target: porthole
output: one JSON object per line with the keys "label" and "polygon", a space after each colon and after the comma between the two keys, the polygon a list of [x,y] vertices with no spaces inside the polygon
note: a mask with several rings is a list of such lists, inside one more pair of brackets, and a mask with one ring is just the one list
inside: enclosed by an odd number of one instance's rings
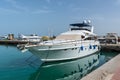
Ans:
{"label": "porthole", "polygon": [[65,52],[67,49],[64,49]]}
{"label": "porthole", "polygon": [[71,49],[74,50],[74,48]]}
{"label": "porthole", "polygon": [[77,49],[76,47],[75,49]]}

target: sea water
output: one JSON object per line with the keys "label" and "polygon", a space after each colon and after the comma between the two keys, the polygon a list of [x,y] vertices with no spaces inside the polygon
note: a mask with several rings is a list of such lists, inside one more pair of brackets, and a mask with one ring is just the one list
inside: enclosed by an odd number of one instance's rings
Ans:
{"label": "sea water", "polygon": [[85,58],[71,61],[54,63],[46,63],[42,62],[39,58],[35,56],[28,51],[24,53],[21,52],[17,47],[13,46],[6,46],[0,45],[0,80],[79,80],[88,73],[89,73],[93,70],[97,68],[109,60],[113,57],[117,55],[115,52],[102,52],[89,56]]}

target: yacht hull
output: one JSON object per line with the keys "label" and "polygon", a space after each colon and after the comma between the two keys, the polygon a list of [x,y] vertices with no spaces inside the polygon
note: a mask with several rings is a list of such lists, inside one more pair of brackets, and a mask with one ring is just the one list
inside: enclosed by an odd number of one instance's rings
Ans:
{"label": "yacht hull", "polygon": [[[95,43],[94,41],[94,45],[86,44],[84,46],[80,44],[72,44],[58,45],[47,46],[43,45],[34,47],[29,47],[29,51],[33,53],[35,55],[39,57],[40,57],[41,60],[46,62],[57,61],[61,61],[77,59],[83,57],[93,54],[99,51],[100,50],[99,46],[97,42]],[[91,49],[90,47],[91,45]]]}

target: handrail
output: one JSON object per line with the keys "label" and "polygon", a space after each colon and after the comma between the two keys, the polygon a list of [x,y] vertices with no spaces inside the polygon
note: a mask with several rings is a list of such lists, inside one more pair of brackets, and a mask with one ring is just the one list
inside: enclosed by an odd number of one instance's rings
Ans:
{"label": "handrail", "polygon": [[46,44],[45,41],[41,42],[38,44],[33,44],[35,45],[31,44],[33,45],[27,44],[29,46],[34,46],[45,45],[49,45],[49,46],[53,45],[57,45],[70,44],[76,44],[74,45],[78,44],[82,44],[81,45],[84,43],[89,43],[87,42],[92,43],[96,44],[94,43],[98,41],[92,40],[93,41],[87,40],[89,41],[85,40],[86,41],[82,40],[73,40],[67,41],[69,40],[62,41],[62,40],[56,43],[52,40],[53,41],[47,42],[50,44]]}
{"label": "handrail", "polygon": [[[65,41],[59,41],[58,43],[55,43],[54,41],[51,41],[50,43],[52,43],[51,45],[56,45],[56,44],[65,44],[65,43],[70,43],[70,44],[79,44],[80,43],[83,44],[83,43],[88,43],[88,42],[97,42],[93,40],[92,41],[84,41],[84,40],[71,40],[71,41],[65,40]],[[43,46],[45,43],[43,42]],[[49,43],[49,42],[48,43]]]}

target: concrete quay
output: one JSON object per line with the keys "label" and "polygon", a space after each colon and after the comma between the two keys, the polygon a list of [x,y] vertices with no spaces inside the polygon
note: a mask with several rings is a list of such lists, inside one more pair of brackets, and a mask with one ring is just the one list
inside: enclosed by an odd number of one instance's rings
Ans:
{"label": "concrete quay", "polygon": [[97,69],[87,75],[80,80],[120,80],[120,54],[118,55],[110,60],[110,61],[107,62]]}
{"label": "concrete quay", "polygon": [[0,44],[7,45],[12,45],[23,44],[27,44],[29,42],[27,41],[15,40],[0,40]]}

